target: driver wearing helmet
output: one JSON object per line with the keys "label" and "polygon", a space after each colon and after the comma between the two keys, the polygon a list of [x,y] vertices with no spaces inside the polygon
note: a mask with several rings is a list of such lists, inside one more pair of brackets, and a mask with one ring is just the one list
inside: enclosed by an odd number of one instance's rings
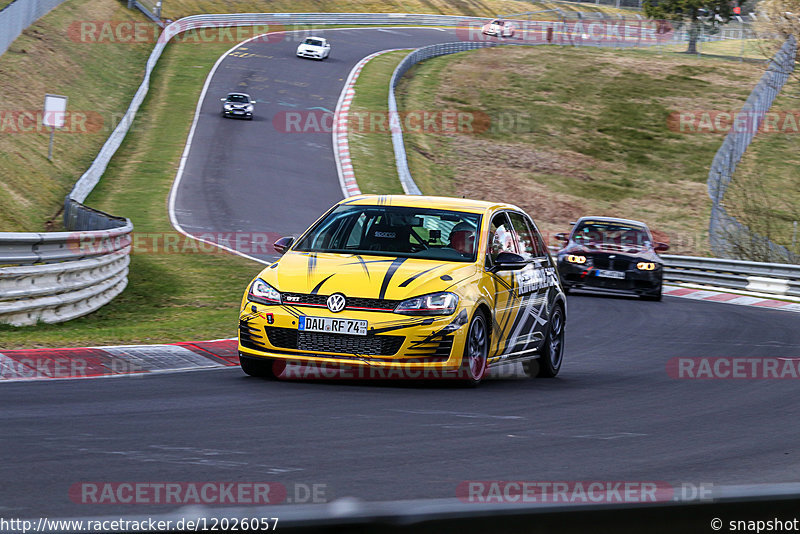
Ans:
{"label": "driver wearing helmet", "polygon": [[467,222],[463,221],[454,226],[450,232],[449,239],[450,247],[465,255],[473,255],[475,251],[477,230]]}

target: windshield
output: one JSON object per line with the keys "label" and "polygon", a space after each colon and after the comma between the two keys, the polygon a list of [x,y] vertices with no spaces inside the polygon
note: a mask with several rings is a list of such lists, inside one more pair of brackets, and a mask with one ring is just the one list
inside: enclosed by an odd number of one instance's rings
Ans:
{"label": "windshield", "polygon": [[322,46],[323,44],[321,40],[317,39],[309,39],[311,38],[304,40],[304,44],[315,46]]}
{"label": "windshield", "polygon": [[313,252],[354,253],[370,255],[413,257],[446,261],[473,262],[476,257],[481,216],[476,214],[433,209],[385,206],[360,206],[344,205],[338,207],[312,228],[308,234],[299,241],[293,250]]}
{"label": "windshield", "polygon": [[581,223],[574,231],[572,238],[577,244],[617,248],[645,248],[651,246],[651,241],[647,230],[640,226],[609,222],[590,221]]}
{"label": "windshield", "polygon": [[249,103],[250,99],[247,95],[237,94],[232,94],[227,97],[228,102],[239,103]]}

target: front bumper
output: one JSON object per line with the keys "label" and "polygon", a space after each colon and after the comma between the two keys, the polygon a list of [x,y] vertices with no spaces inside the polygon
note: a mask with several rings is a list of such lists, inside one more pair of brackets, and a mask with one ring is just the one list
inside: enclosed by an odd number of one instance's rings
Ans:
{"label": "front bumper", "polygon": [[[334,315],[325,308],[311,308],[292,306],[269,306],[248,302],[240,313],[239,334],[239,352],[246,357],[282,360],[298,363],[312,363],[420,370],[457,371],[460,367],[466,336],[467,310],[458,311],[451,316],[409,316],[385,312],[373,312],[349,310]],[[298,330],[299,315],[310,317],[323,317],[367,320],[368,331],[367,336],[331,333],[302,332]]]}
{"label": "front bumper", "polygon": [[323,56],[323,52],[309,51],[298,51],[296,55],[299,57],[301,57],[313,59],[321,59]]}
{"label": "front bumper", "polygon": [[223,112],[226,117],[249,118],[253,117],[253,111],[247,111],[243,109],[223,109]]}
{"label": "front bumper", "polygon": [[660,266],[651,271],[644,271],[636,269],[628,269],[624,271],[616,271],[624,273],[625,278],[610,278],[598,276],[598,269],[594,267],[587,267],[570,263],[563,259],[558,260],[558,270],[563,285],[567,288],[594,288],[633,292],[637,294],[644,294],[656,291],[661,287],[663,274]]}

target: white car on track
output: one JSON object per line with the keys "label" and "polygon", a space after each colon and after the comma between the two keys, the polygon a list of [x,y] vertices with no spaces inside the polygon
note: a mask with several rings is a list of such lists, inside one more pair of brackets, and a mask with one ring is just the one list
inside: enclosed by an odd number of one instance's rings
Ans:
{"label": "white car on track", "polygon": [[309,58],[323,60],[329,57],[331,47],[326,38],[313,36],[309,36],[297,47],[296,55],[299,57]]}
{"label": "white car on track", "polygon": [[514,37],[515,29],[511,22],[500,19],[495,19],[484,25],[481,32],[486,35],[500,37]]}

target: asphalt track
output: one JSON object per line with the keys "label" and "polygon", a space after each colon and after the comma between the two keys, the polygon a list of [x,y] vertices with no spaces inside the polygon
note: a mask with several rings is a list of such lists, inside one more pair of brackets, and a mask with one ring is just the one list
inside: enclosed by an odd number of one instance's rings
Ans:
{"label": "asphalt track", "polygon": [[[3,384],[0,388],[0,441],[4,453],[0,468],[0,517],[77,517],[159,513],[175,506],[132,504],[86,504],[69,499],[69,489],[80,482],[274,482],[286,484],[290,498],[311,484],[324,484],[325,499],[352,496],[367,500],[455,497],[459,483],[469,480],[577,481],[584,480],[730,484],[789,482],[800,480],[800,427],[797,423],[797,382],[793,380],[684,380],[671,378],[666,367],[671,358],[707,356],[800,358],[800,334],[794,313],[665,297],[662,303],[575,294],[569,296],[565,364],[557,380],[498,377],[470,390],[446,384],[381,381],[336,382],[296,381],[269,382],[245,376],[239,369],[104,379]],[[178,203],[181,223],[194,230],[299,231],[340,195],[327,133],[306,139],[272,132],[268,119],[286,103],[332,109],[344,78],[358,59],[378,49],[420,45],[449,37],[433,30],[359,31],[336,33],[330,62],[303,61],[290,56],[295,44],[265,44],[251,62],[232,57],[221,64],[205,102]],[[259,99],[259,119],[251,123],[220,119],[216,95],[245,87]]]}

